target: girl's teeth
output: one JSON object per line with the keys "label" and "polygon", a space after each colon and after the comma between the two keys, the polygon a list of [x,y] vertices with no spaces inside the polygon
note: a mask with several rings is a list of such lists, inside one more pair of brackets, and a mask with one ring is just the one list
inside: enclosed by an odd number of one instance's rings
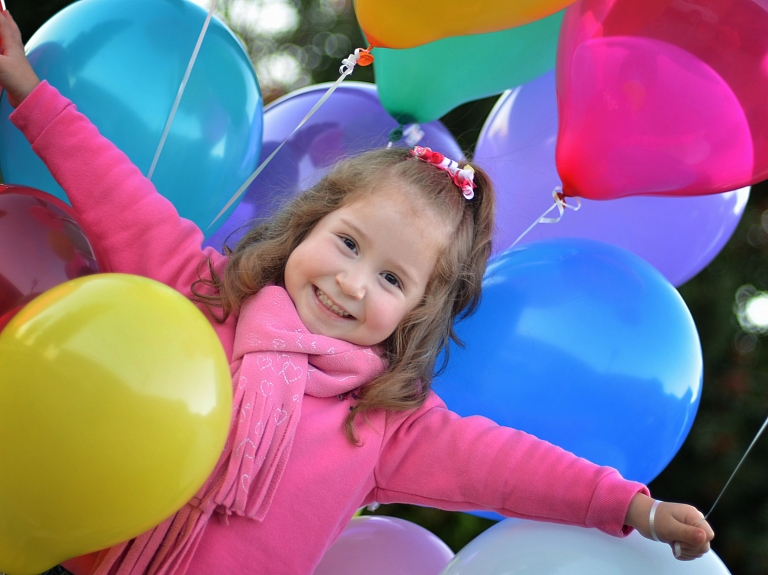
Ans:
{"label": "girl's teeth", "polygon": [[323,304],[330,310],[342,317],[348,317],[351,315],[337,306],[318,288],[317,293],[318,297]]}

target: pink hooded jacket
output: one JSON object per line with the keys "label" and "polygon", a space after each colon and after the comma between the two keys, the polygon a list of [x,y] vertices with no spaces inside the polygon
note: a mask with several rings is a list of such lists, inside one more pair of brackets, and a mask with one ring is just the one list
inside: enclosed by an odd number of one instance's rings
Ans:
{"label": "pink hooded jacket", "polygon": [[[499,426],[485,417],[460,417],[449,410],[433,392],[420,409],[405,413],[379,412],[371,416],[370,425],[358,424],[362,447],[352,446],[342,432],[351,399],[305,397],[291,455],[267,516],[260,522],[235,515],[228,522],[210,521],[186,575],[235,575],[257,573],[264,575],[309,575],[358,508],[371,503],[406,503],[452,510],[490,510],[506,516],[535,519],[595,528],[619,537],[631,531],[623,523],[631,498],[638,492],[649,493],[643,485],[625,480],[614,469],[598,466],[521,431]],[[226,265],[226,258],[210,248],[201,249],[203,234],[194,224],[180,217],[171,203],[164,199],[126,156],[98,133],[97,129],[51,86],[43,81],[10,116],[68,194],[87,236],[106,259],[112,271],[141,275],[165,283],[188,297],[199,265],[210,257],[219,271]],[[231,317],[223,324],[212,323],[228,356],[232,357],[236,318]],[[92,554],[64,564],[77,575],[89,574],[96,556]]]}

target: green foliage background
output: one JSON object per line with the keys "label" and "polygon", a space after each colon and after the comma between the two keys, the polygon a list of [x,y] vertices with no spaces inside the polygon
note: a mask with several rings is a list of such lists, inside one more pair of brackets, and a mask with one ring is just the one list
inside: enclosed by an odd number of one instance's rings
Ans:
{"label": "green foliage background", "polygon": [[[737,291],[743,286],[751,286],[760,291],[768,288],[768,181],[753,187],[750,201],[742,222],[721,254],[699,275],[680,288],[698,326],[705,358],[705,380],[700,410],[687,441],[673,461],[650,486],[655,498],[686,502],[708,511],[742,454],[768,414],[768,351],[763,337],[742,331],[734,313]],[[279,36],[262,36],[233,20],[232,0],[220,0],[218,12],[243,40],[255,64],[274,54],[293,53],[302,66],[302,76],[291,84],[262,86],[266,102],[304,84],[335,80],[341,57],[336,49],[329,49],[328,35],[346,36],[352,48],[365,46],[357,25],[350,0],[289,0],[300,16],[295,28]],[[757,445],[710,519],[717,533],[713,547],[734,575],[768,575],[768,437],[764,437]],[[430,529],[456,551],[494,523],[471,515],[407,506],[393,505],[380,507],[375,513],[402,517]],[[470,155],[480,129],[496,98],[489,98],[458,107],[442,119]],[[27,39],[50,17],[72,0],[5,0]],[[373,81],[372,68],[357,68],[354,80]]]}

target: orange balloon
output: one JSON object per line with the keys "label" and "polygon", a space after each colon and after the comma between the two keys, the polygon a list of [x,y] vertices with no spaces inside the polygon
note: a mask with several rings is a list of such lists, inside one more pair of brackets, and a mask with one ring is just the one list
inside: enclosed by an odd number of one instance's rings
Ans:
{"label": "orange balloon", "polygon": [[447,0],[434,4],[415,4],[410,0],[355,0],[356,15],[369,43],[375,47],[392,48],[410,48],[448,37],[493,32],[524,25],[551,15],[571,4],[575,0],[520,0],[497,2],[474,0]]}

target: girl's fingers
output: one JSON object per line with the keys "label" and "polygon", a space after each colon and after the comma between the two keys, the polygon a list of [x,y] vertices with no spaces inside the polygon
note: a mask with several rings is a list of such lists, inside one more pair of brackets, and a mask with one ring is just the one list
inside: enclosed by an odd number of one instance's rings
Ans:
{"label": "girl's fingers", "polygon": [[679,541],[676,541],[670,544],[673,554],[678,560],[692,560],[700,557],[710,550],[710,546],[708,542],[703,545],[693,546],[688,545]]}
{"label": "girl's fingers", "polygon": [[10,34],[12,40],[21,43],[21,33],[12,16],[8,9],[2,12],[3,18],[0,18],[0,29],[3,35]]}
{"label": "girl's fingers", "polygon": [[667,533],[668,540],[679,541],[685,546],[692,548],[697,548],[703,546],[714,537],[714,533],[710,526],[701,513],[693,507],[685,505],[681,505],[671,509],[672,521],[669,525],[670,529]]}
{"label": "girl's fingers", "polygon": [[690,546],[700,546],[706,543],[708,540],[707,534],[704,529],[698,527],[688,526],[683,526],[680,532],[680,536],[676,538],[682,542],[687,544]]}
{"label": "girl's fingers", "polygon": [[11,23],[10,14],[7,10],[2,13],[2,17],[0,19],[0,47],[2,47],[3,51],[7,50],[9,42],[11,41],[12,29]]}

